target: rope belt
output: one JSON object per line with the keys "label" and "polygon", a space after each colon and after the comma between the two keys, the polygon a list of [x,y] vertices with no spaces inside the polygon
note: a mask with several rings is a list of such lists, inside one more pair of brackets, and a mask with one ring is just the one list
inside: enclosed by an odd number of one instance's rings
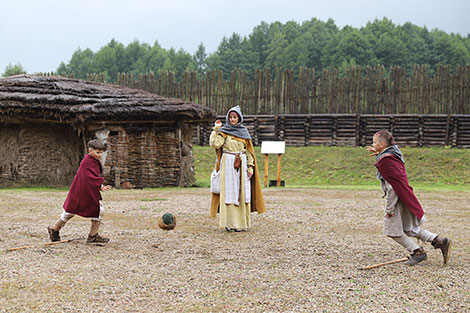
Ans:
{"label": "rope belt", "polygon": [[223,153],[234,155],[238,155],[245,154],[244,152],[235,152],[227,151],[223,151]]}
{"label": "rope belt", "polygon": [[241,155],[245,153],[241,152],[238,152],[224,151],[224,153],[231,154],[231,155],[235,155],[234,168],[237,170],[241,168]]}

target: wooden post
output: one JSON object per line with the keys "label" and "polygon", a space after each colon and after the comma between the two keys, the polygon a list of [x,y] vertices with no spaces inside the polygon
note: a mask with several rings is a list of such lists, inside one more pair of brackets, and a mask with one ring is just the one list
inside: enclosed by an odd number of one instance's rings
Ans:
{"label": "wooden post", "polygon": [[268,173],[268,154],[265,154],[265,165],[264,182],[264,187],[267,187]]}
{"label": "wooden post", "polygon": [[[278,160],[277,183],[278,188],[281,184],[280,176],[281,172],[281,157],[285,152],[285,142],[271,141],[264,141],[266,142],[262,142],[261,149],[261,153],[265,155],[265,175],[264,186],[267,187],[268,185],[268,155],[271,154],[277,154],[278,156]],[[275,181],[270,181],[270,186]]]}
{"label": "wooden post", "polygon": [[33,247],[44,246],[49,245],[53,245],[62,243],[66,243],[77,240],[79,240],[82,238],[77,238],[73,239],[70,239],[66,240],[56,241],[44,243],[31,245],[23,246],[8,249],[5,251],[13,251],[25,249]]}
{"label": "wooden post", "polygon": [[380,267],[386,265],[397,263],[404,262],[408,260],[408,258],[402,258],[398,259],[386,262],[373,265],[361,268],[361,270],[368,270],[374,268]]}

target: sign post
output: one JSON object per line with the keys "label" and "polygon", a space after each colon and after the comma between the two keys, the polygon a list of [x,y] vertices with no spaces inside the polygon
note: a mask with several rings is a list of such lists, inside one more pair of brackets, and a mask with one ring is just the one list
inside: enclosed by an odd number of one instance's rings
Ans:
{"label": "sign post", "polygon": [[261,153],[265,155],[265,166],[264,183],[264,187],[267,187],[268,175],[268,155],[271,154],[277,154],[278,156],[278,161],[277,180],[276,184],[278,187],[281,186],[281,177],[280,179],[281,171],[281,157],[285,152],[285,141],[263,141],[261,145]]}
{"label": "sign post", "polygon": [[268,173],[268,154],[265,154],[265,164],[264,181],[264,187],[267,187]]}

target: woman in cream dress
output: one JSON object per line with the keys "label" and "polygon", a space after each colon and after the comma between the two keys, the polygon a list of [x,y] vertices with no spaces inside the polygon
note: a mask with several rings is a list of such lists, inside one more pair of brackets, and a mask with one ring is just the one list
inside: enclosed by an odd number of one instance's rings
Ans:
{"label": "woman in cream dress", "polygon": [[[211,213],[211,217],[216,217],[217,212],[219,212],[219,227],[228,231],[247,231],[251,226],[251,221],[250,212],[255,211],[261,213],[265,212],[265,208],[257,166],[255,155],[249,132],[243,124],[243,117],[239,105],[230,109],[227,113],[225,126],[217,119],[209,140],[210,146],[216,150],[217,158],[217,170],[221,169],[220,176],[220,194],[212,194]],[[239,168],[235,168],[237,158],[242,159]]]}

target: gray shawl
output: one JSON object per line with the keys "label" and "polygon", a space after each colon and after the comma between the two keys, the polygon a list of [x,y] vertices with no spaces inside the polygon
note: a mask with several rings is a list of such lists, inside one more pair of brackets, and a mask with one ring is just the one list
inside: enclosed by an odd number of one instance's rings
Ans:
{"label": "gray shawl", "polygon": [[[244,139],[248,139],[251,140],[251,137],[248,130],[247,129],[242,123],[243,123],[243,116],[239,105],[236,106],[232,108],[227,112],[225,124],[220,130],[220,132],[221,132]],[[232,111],[236,112],[238,114],[239,118],[239,123],[235,125],[230,124],[229,119],[229,115]]]}
{"label": "gray shawl", "polygon": [[[405,161],[403,155],[401,151],[397,145],[393,145],[388,147],[381,153],[380,153],[376,156],[376,160],[377,160],[382,156],[385,154],[392,154],[398,158],[404,165],[405,163]],[[382,180],[383,178],[377,169],[377,179]]]}

